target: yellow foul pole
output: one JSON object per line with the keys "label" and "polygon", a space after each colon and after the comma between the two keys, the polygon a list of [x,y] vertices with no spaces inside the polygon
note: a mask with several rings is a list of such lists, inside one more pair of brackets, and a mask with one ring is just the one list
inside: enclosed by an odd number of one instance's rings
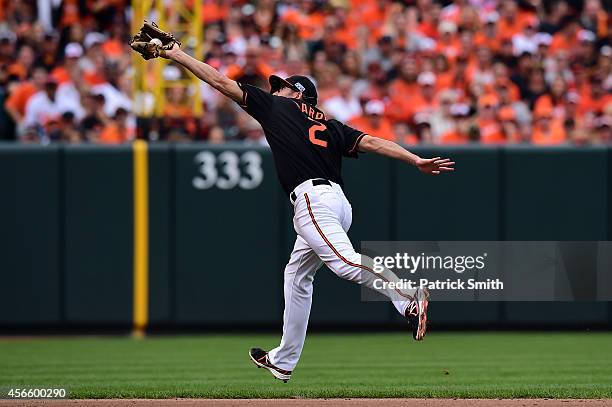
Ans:
{"label": "yellow foul pole", "polygon": [[134,244],[133,251],[133,336],[138,337],[143,337],[148,324],[149,314],[149,264],[148,260],[149,254],[149,235],[148,180],[148,147],[146,142],[142,140],[136,140],[133,144],[133,167],[134,235],[133,240]]}

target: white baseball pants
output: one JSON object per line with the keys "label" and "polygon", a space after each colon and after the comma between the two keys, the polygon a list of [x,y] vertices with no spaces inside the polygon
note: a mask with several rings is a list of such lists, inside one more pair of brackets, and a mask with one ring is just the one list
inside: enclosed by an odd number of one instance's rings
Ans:
{"label": "white baseball pants", "polygon": [[403,315],[416,290],[386,290],[374,288],[374,279],[393,282],[401,281],[398,277],[387,269],[378,274],[373,272],[371,258],[361,255],[355,251],[346,233],[349,229],[352,222],[352,208],[339,184],[313,186],[309,179],[295,188],[294,214],[293,223],[297,236],[293,251],[284,272],[284,294],[285,306],[283,320],[283,333],[280,345],[269,352],[270,361],[279,368],[292,371],[297,364],[304,344],[312,300],[314,275],[324,262],[338,277],[372,288],[390,298],[398,312]]}

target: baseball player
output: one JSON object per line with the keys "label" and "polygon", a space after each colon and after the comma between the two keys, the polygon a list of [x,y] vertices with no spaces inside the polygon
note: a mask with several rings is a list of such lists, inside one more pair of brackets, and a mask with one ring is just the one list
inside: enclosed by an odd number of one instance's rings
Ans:
{"label": "baseball player", "polygon": [[[311,305],[315,272],[324,264],[341,278],[375,289],[374,281],[378,279],[388,283],[398,282],[399,278],[389,270],[374,273],[371,259],[355,251],[347,235],[352,219],[351,206],[344,194],[341,167],[343,157],[357,158],[359,153],[372,152],[403,161],[428,174],[436,175],[454,170],[454,162],[439,157],[424,159],[410,152],[393,142],[377,138],[329,118],[317,108],[317,91],[313,82],[304,76],[292,76],[286,79],[273,75],[269,79],[271,91],[267,92],[257,87],[238,83],[228,78],[209,65],[195,59],[180,49],[180,44],[171,35],[146,24],[130,45],[147,59],[159,56],[180,64],[221,93],[237,102],[239,106],[260,123],[272,151],[279,180],[294,210],[293,224],[297,235],[294,247],[284,273],[284,299],[283,334],[279,346],[268,352],[258,348],[250,349],[250,359],[259,367],[267,369],[276,378],[287,382],[297,364],[304,344]],[[398,312],[407,319],[415,340],[422,340],[426,332],[429,295],[426,289],[401,290],[388,285],[378,291],[390,298]]]}

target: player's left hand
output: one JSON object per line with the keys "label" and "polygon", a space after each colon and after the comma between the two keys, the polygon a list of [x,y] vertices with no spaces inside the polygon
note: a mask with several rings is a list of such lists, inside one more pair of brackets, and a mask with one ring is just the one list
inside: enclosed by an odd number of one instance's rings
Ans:
{"label": "player's left hand", "polygon": [[442,159],[441,157],[436,157],[428,159],[419,158],[415,164],[418,169],[422,172],[428,174],[434,175],[438,175],[444,172],[454,171],[454,162],[447,158]]}

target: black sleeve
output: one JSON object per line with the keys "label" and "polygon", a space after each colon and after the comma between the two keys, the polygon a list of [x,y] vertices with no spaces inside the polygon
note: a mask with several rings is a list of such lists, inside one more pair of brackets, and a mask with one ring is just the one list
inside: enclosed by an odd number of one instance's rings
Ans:
{"label": "black sleeve", "polygon": [[244,110],[259,122],[266,121],[268,117],[270,117],[273,109],[274,97],[269,93],[255,86],[238,83],[243,92],[243,96],[242,100],[239,104]]}
{"label": "black sleeve", "polygon": [[335,123],[336,127],[340,129],[342,144],[342,155],[346,157],[357,158],[358,156],[358,146],[365,133],[361,131],[355,129],[347,125],[332,119],[333,120],[329,120]]}

